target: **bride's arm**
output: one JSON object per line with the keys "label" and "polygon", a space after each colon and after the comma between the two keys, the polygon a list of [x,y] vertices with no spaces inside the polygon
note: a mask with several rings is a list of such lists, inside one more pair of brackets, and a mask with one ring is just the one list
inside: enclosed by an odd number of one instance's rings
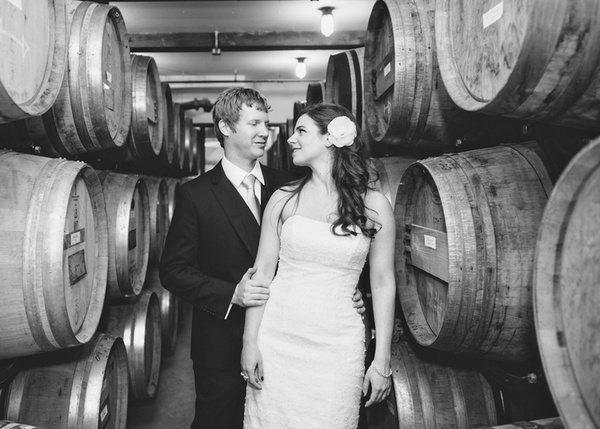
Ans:
{"label": "bride's arm", "polygon": [[[267,286],[271,283],[277,267],[280,245],[278,229],[281,209],[281,204],[277,202],[281,200],[281,191],[275,193],[268,203],[263,216],[259,246],[254,266],[257,270],[250,281]],[[262,356],[257,345],[257,337],[264,310],[264,305],[246,308],[241,364],[243,373],[249,377],[248,382],[254,387],[260,389],[263,376]]]}
{"label": "bride's arm", "polygon": [[386,398],[391,389],[391,370],[390,366],[391,356],[391,341],[394,318],[396,289],[394,267],[394,257],[395,237],[396,233],[394,215],[389,201],[381,193],[372,193],[369,204],[376,212],[375,220],[380,223],[381,227],[372,242],[369,255],[370,275],[370,281],[373,305],[373,310],[376,333],[376,346],[374,359],[365,376],[364,393],[371,384],[372,393],[365,406],[369,406]]}

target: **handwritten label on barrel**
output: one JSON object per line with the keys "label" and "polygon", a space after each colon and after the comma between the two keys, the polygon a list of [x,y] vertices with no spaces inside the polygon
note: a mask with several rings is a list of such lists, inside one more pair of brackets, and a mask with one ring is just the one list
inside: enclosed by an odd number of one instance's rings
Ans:
{"label": "handwritten label on barrel", "polygon": [[424,233],[424,245],[427,247],[434,249],[436,249],[436,238],[432,236],[426,235]]}
{"label": "handwritten label on barrel", "polygon": [[83,249],[75,253],[74,253],[68,257],[68,266],[70,286],[76,283],[86,276],[87,272],[85,260],[85,256],[84,249]]}
{"label": "handwritten label on barrel", "polygon": [[103,429],[108,426],[110,419],[109,396],[107,396],[101,408],[101,410],[99,416],[99,421],[98,428]]}
{"label": "handwritten label on barrel", "polygon": [[64,235],[64,248],[65,250],[79,244],[83,243],[85,240],[85,229],[80,229]]}
{"label": "handwritten label on barrel", "polygon": [[449,258],[447,233],[443,231],[415,224],[411,224],[409,229],[410,233],[410,259],[409,263],[427,274],[447,283],[449,280]]}
{"label": "handwritten label on barrel", "polygon": [[483,29],[488,27],[497,21],[502,17],[503,13],[503,2],[501,2],[494,6],[489,10],[483,14]]}

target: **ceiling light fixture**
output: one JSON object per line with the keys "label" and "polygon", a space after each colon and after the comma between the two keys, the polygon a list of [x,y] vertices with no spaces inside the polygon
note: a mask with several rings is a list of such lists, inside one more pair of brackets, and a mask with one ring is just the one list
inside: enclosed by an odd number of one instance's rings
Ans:
{"label": "ceiling light fixture", "polygon": [[304,61],[307,58],[303,57],[298,57],[295,71],[296,75],[299,79],[303,79],[306,75],[307,71],[306,69],[306,65]]}
{"label": "ceiling light fixture", "polygon": [[214,46],[212,49],[212,55],[221,55],[221,50],[219,46],[219,33],[218,31],[214,31]]}
{"label": "ceiling light fixture", "polygon": [[321,31],[324,36],[329,37],[334,31],[334,19],[332,13],[334,7],[323,7],[318,10],[322,10],[321,25]]}

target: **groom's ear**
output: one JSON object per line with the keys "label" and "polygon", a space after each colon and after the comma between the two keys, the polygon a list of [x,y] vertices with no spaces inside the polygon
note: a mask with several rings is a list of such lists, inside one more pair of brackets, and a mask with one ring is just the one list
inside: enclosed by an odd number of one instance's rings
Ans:
{"label": "groom's ear", "polygon": [[222,120],[220,120],[218,124],[219,129],[223,135],[229,137],[229,136],[231,132],[231,128]]}

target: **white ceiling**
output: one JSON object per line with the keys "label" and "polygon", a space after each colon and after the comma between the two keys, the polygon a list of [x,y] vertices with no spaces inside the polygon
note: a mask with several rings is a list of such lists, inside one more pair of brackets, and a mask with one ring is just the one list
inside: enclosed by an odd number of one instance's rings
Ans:
{"label": "white ceiling", "polygon": [[[320,26],[321,7],[330,6],[335,8],[333,12],[336,31],[366,31],[369,17],[376,0],[298,0],[264,1],[243,0],[233,1],[197,1],[110,1],[111,5],[118,7],[122,13],[129,33],[218,32],[300,31],[317,32]],[[324,80],[329,56],[341,49],[261,51],[232,52],[222,48],[221,56],[215,56],[208,52],[144,52],[139,54],[153,56],[158,65],[162,80],[167,81],[177,78],[188,81],[203,80],[231,80],[235,75],[239,81],[282,80],[297,79],[294,73],[295,57],[306,57],[307,71],[306,81]]]}

